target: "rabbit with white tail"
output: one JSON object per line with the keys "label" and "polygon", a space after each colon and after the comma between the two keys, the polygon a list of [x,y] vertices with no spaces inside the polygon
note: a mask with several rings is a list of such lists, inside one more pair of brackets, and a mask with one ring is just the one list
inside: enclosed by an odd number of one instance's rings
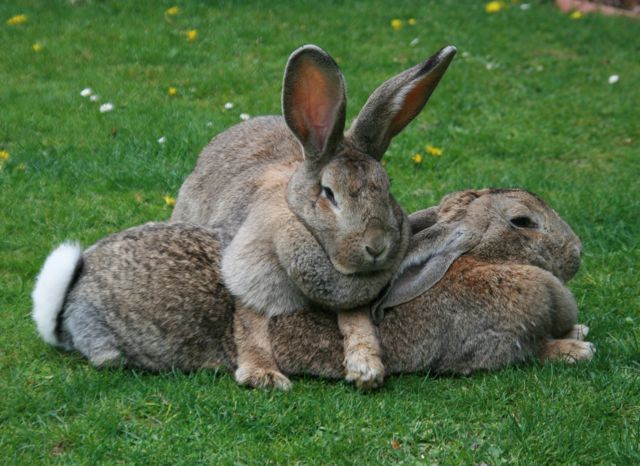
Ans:
{"label": "rabbit with white tail", "polygon": [[[409,251],[388,293],[373,308],[386,314],[378,329],[386,374],[431,370],[435,373],[466,374],[479,370],[496,370],[534,356],[544,360],[578,361],[591,359],[595,352],[593,344],[583,341],[589,328],[577,324],[577,309],[574,298],[564,284],[577,272],[580,262],[581,243],[569,226],[538,197],[522,190],[468,190],[445,196],[440,205],[409,216],[413,232]],[[155,371],[226,367],[233,371],[238,368],[237,337],[234,333],[234,299],[222,283],[220,271],[221,244],[212,231],[183,223],[151,223],[108,236],[83,252],[77,245],[63,244],[49,256],[39,276],[34,292],[34,318],[41,336],[46,342],[83,353],[97,367],[123,365]],[[311,374],[332,378],[345,378],[343,342],[335,314],[311,307],[303,312],[277,316],[271,319],[267,336],[278,368],[286,374]]]}
{"label": "rabbit with white tail", "polygon": [[279,371],[271,353],[267,330],[269,317],[316,307],[336,312],[344,336],[346,377],[362,388],[372,388],[381,383],[384,371],[380,357],[379,343],[365,308],[387,285],[405,254],[410,230],[405,214],[389,192],[389,181],[380,161],[392,138],[419,114],[445,72],[457,49],[451,46],[445,47],[424,62],[388,80],[371,95],[348,132],[344,133],[346,101],[345,83],[339,67],[327,53],[312,44],[297,49],[289,58],[284,75],[282,98],[283,117],[259,117],[240,124],[215,137],[200,155],[197,165],[181,188],[171,220],[204,226],[219,235],[222,255],[221,273],[224,283],[236,300],[235,329],[238,351],[237,382],[251,386],[288,388],[291,382]]}

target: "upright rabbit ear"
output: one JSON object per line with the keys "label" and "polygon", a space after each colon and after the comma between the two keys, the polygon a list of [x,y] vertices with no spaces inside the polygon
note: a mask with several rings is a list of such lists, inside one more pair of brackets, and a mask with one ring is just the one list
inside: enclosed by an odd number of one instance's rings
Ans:
{"label": "upright rabbit ear", "polygon": [[314,45],[306,45],[291,53],[285,70],[282,99],[283,115],[288,126],[301,143],[305,154],[305,159],[314,162],[320,161],[324,156],[332,153],[343,137],[345,118],[346,95],[344,78],[337,64],[325,51]]}
{"label": "upright rabbit ear", "polygon": [[443,48],[424,62],[409,69],[392,78],[381,85],[369,98],[349,131],[349,137],[361,150],[380,160],[390,144],[391,139],[406,127],[421,111],[447,69],[458,49],[450,45]]}
{"label": "upright rabbit ear", "polygon": [[[389,288],[371,307],[371,317],[374,322],[381,322],[386,309],[408,302],[430,289],[441,279],[455,260],[478,244],[482,236],[483,232],[473,228],[469,228],[464,221],[452,223],[437,223],[414,234],[410,243],[409,250]],[[424,213],[430,214],[431,209],[427,209]],[[428,214],[422,218],[429,218]]]}

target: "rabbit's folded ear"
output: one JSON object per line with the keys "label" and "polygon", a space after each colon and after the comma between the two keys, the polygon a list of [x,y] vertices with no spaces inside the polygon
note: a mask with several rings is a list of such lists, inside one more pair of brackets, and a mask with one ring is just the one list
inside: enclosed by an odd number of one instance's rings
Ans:
{"label": "rabbit's folded ear", "polygon": [[[478,244],[484,232],[467,225],[464,221],[450,223],[437,223],[414,234],[410,242],[409,250],[389,288],[371,307],[371,315],[374,322],[381,322],[386,309],[411,301],[434,286],[443,277],[455,260]],[[424,213],[428,214],[425,218],[432,214],[428,208]]]}
{"label": "rabbit's folded ear", "polygon": [[457,50],[454,46],[449,45],[443,48],[424,62],[405,71],[383,83],[369,98],[349,131],[349,136],[354,144],[363,151],[380,160],[387,149],[391,139],[406,127],[421,111],[447,69]]}
{"label": "rabbit's folded ear", "polygon": [[434,225],[437,221],[439,209],[437,205],[436,207],[432,207],[415,212],[409,215],[408,217],[411,227],[411,233],[414,235],[425,229],[430,227]]}
{"label": "rabbit's folded ear", "polygon": [[305,159],[313,162],[320,161],[324,156],[332,153],[343,137],[345,118],[346,95],[344,78],[337,64],[325,51],[314,45],[306,45],[293,52],[289,58],[284,75],[282,101],[283,115],[288,126],[301,143],[305,154]]}

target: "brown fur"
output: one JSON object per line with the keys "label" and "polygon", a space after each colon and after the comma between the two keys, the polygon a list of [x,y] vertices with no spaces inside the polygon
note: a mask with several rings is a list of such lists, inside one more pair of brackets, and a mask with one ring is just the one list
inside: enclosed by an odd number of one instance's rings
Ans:
{"label": "brown fur", "polygon": [[[480,215],[469,210],[491,206],[498,211],[484,210],[490,225],[482,229],[500,235],[500,229],[490,224],[497,223],[510,230],[499,214],[501,203],[518,198],[546,221],[542,244],[524,250],[514,263],[514,248],[522,247],[515,237],[489,242],[494,257],[487,262],[488,250],[479,242],[474,249],[456,260],[437,284],[413,299],[390,309],[377,329],[385,374],[425,371],[448,374],[467,374],[479,370],[495,370],[536,357],[542,360],[578,361],[590,359],[596,351],[592,344],[582,341],[588,328],[576,325],[577,307],[571,293],[551,270],[559,270],[569,279],[577,270],[575,255],[579,254],[578,240],[569,227],[539,199],[523,191],[488,191],[461,192],[449,196],[427,216],[435,221],[428,229],[450,220],[449,214],[457,209],[458,218]],[[244,319],[256,318],[254,313],[234,310],[233,299],[221,283],[219,267],[220,247],[215,235],[192,225],[151,223],[111,235],[85,251],[78,279],[70,288],[61,317],[61,344],[84,354],[96,365],[120,363],[149,370],[191,370],[223,366],[235,371],[240,356],[236,352],[237,339],[244,338]],[[337,316],[317,308],[301,312],[271,318],[266,341],[264,327],[260,327],[262,353],[268,345],[278,368],[284,374],[309,374],[336,379],[348,376],[343,365],[345,344],[358,351],[359,339],[343,338]],[[257,366],[268,368],[251,385],[288,386],[274,371],[269,361],[257,360]],[[525,255],[550,250],[557,252],[546,268],[530,264],[539,262],[536,256]],[[354,322],[342,321],[342,328],[353,324],[352,335],[357,335],[365,322],[360,314],[352,314]],[[378,348],[367,348],[366,354],[377,354]]]}

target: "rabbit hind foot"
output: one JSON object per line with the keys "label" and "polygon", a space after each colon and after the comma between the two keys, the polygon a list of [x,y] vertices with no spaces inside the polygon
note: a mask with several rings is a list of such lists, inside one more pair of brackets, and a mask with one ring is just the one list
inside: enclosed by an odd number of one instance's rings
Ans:
{"label": "rabbit hind foot", "polygon": [[589,334],[589,327],[581,324],[577,324],[562,338],[583,341],[585,337]]}
{"label": "rabbit hind foot", "polygon": [[541,360],[557,360],[572,364],[581,361],[588,361],[592,359],[596,352],[596,348],[592,343],[583,341],[576,339],[556,339],[546,342],[541,355]]}

